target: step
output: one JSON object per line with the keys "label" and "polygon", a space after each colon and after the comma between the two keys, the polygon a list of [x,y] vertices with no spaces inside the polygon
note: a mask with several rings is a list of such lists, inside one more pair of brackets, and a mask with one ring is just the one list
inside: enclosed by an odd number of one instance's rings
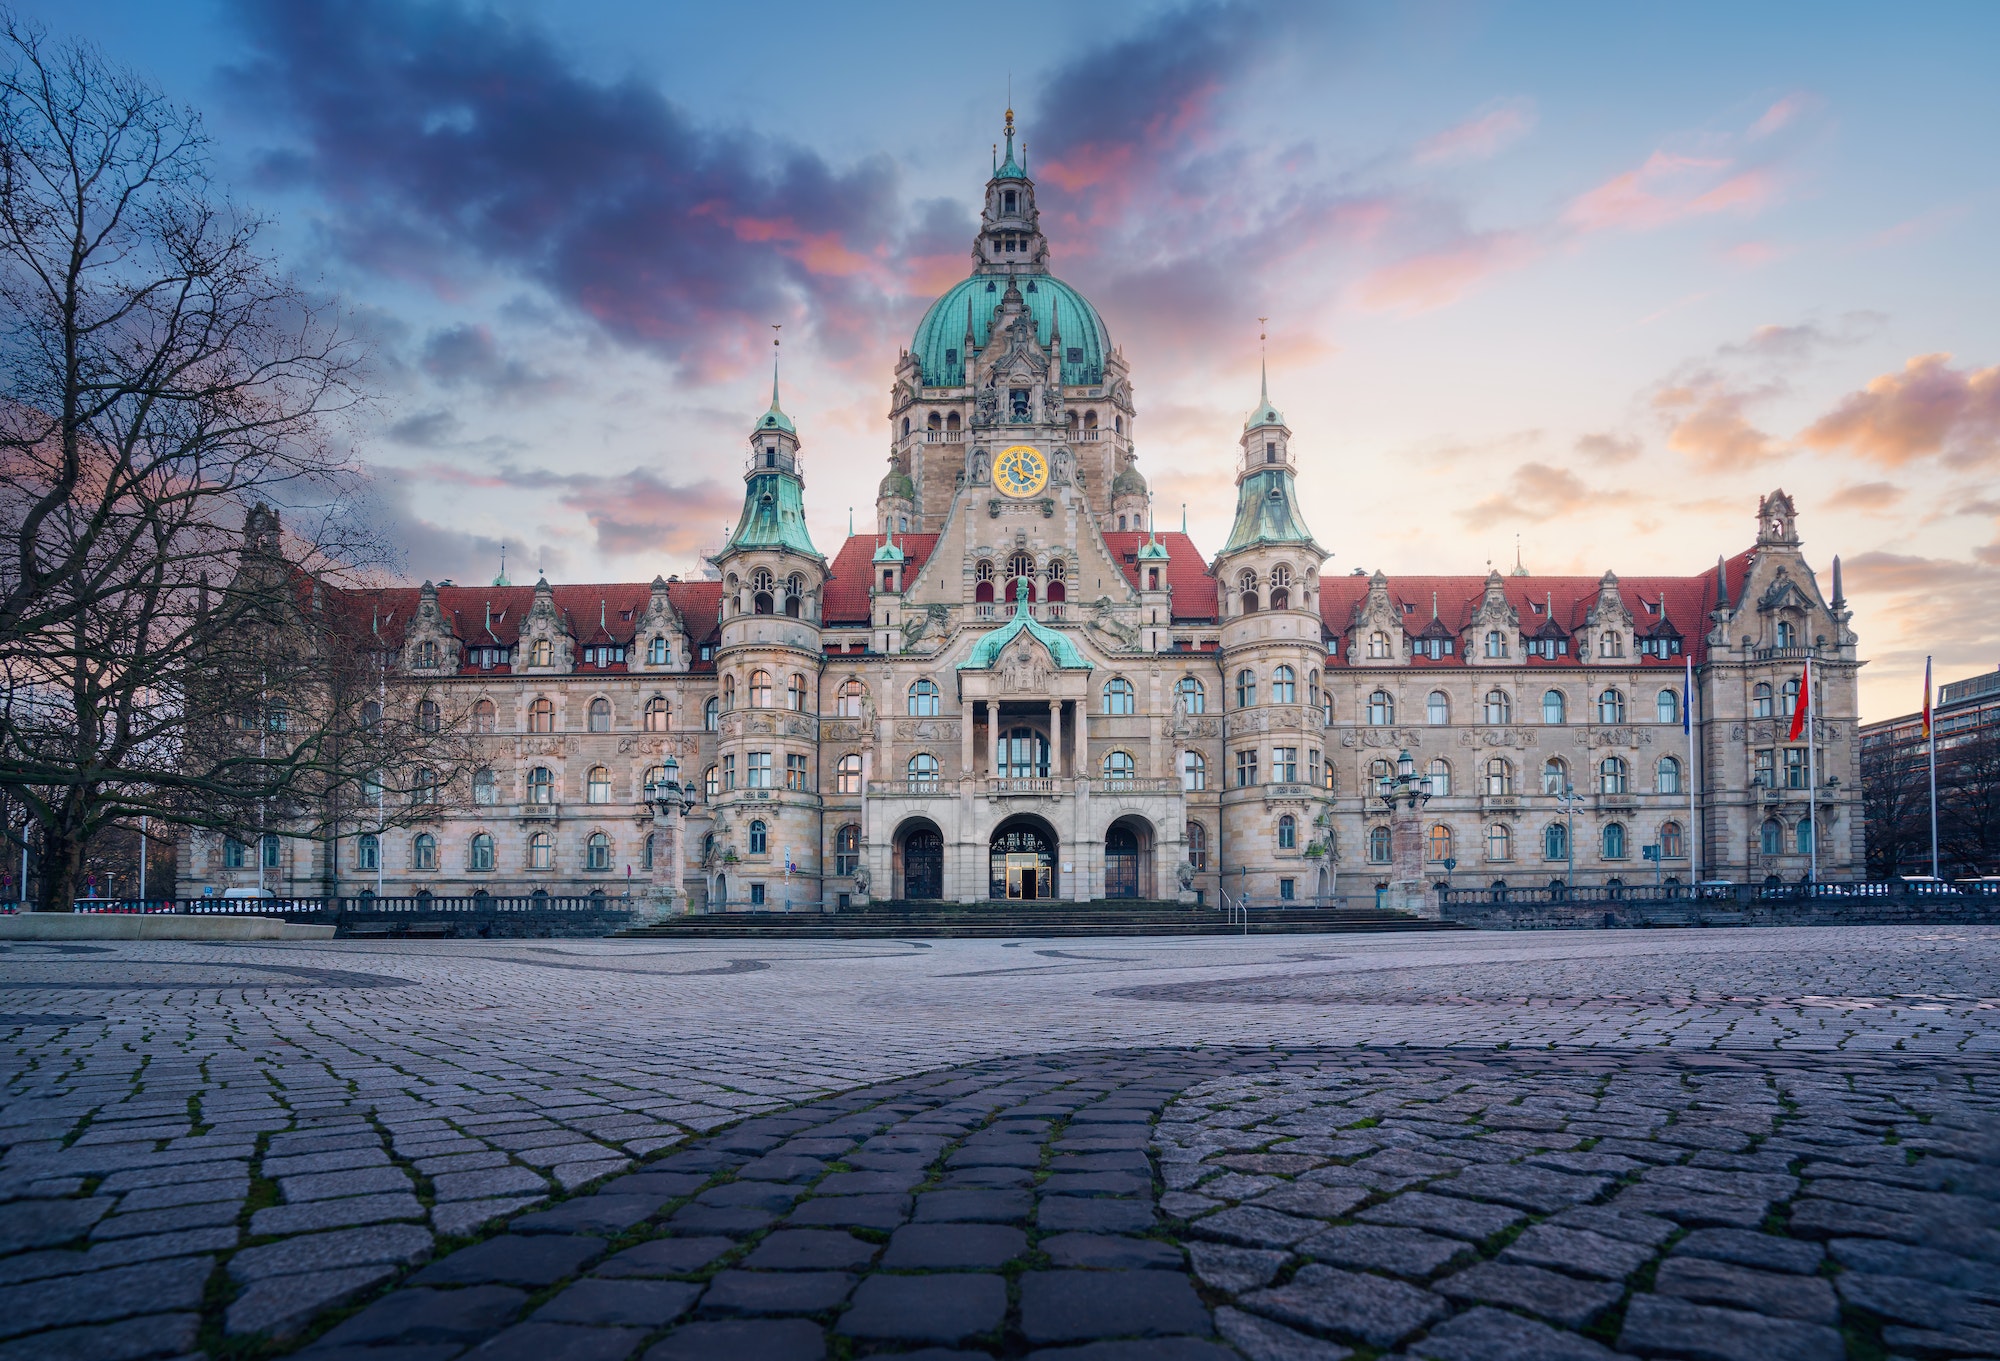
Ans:
{"label": "step", "polygon": [[616,934],[623,938],[999,938],[1075,936],[1203,936],[1455,930],[1469,929],[1458,923],[1423,919],[1371,909],[1311,909],[1252,911],[1247,928],[1240,918],[1233,922],[1219,912],[1174,905],[1155,913],[1083,911],[976,909],[916,911],[877,911],[864,908],[829,914],[740,913],[696,914],[627,929]]}

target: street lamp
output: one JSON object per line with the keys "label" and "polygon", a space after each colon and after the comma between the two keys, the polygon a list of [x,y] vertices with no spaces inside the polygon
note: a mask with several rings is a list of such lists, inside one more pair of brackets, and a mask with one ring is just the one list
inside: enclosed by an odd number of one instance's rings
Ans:
{"label": "street lamp", "polygon": [[[675,896],[679,892],[683,877],[682,817],[688,804],[688,798],[678,779],[680,768],[676,758],[668,753],[661,767],[661,779],[648,782],[643,789],[645,801],[653,809],[656,827],[665,843],[663,847],[656,838],[653,870],[660,917],[672,915]],[[660,883],[662,852],[667,862],[665,884]]]}
{"label": "street lamp", "polygon": [[1422,830],[1415,825],[1418,810],[1434,796],[1428,779],[1417,775],[1415,760],[1406,748],[1397,757],[1393,774],[1386,774],[1377,782],[1377,797],[1391,817],[1392,859],[1391,882],[1398,909],[1431,917],[1431,899],[1424,885]]}
{"label": "street lamp", "polygon": [[1585,800],[1576,793],[1572,784],[1566,782],[1562,793],[1557,796],[1557,804],[1565,814],[1565,845],[1567,864],[1565,886],[1567,890],[1573,890],[1575,886],[1574,861],[1574,836],[1573,821],[1574,813],[1584,805]]}

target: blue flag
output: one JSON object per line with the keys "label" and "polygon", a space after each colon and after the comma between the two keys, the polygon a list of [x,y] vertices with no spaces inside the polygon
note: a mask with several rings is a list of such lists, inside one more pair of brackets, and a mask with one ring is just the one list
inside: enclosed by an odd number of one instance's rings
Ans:
{"label": "blue flag", "polygon": [[1690,653],[1684,657],[1686,676],[1682,698],[1682,718],[1684,735],[1691,735],[1692,662]]}

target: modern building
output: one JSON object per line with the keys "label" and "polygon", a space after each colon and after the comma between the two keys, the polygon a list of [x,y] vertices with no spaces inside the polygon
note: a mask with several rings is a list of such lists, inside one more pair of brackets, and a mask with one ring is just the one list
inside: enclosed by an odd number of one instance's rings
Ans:
{"label": "modern building", "polygon": [[[1939,686],[1933,707],[1938,811],[1938,869],[1944,877],[1980,876],[2000,870],[2000,831],[1992,812],[2000,802],[2000,669]],[[1868,869],[1875,878],[1931,873],[1931,741],[1924,735],[1921,711],[1860,727],[1862,778],[1868,792]]]}
{"label": "modern building", "polygon": [[[671,887],[695,907],[828,909],[872,899],[1250,899],[1261,905],[1339,895],[1420,907],[1432,882],[1485,886],[1804,876],[1849,876],[1861,856],[1853,635],[1835,561],[1829,600],[1804,557],[1793,501],[1781,491],[1761,499],[1753,545],[1712,569],[1671,577],[1322,574],[1344,525],[1307,525],[1296,481],[1341,476],[1325,437],[1295,434],[1266,386],[1230,442],[1238,507],[1227,541],[1207,555],[1183,532],[1153,532],[1131,369],[1097,308],[1052,272],[1033,181],[1015,158],[1010,113],[1005,157],[987,183],[969,274],[928,307],[893,366],[889,467],[879,486],[874,529],[822,554],[807,531],[805,439],[777,392],[747,434],[742,512],[707,581],[396,589],[374,592],[367,608],[405,675],[447,685],[476,730],[484,764],[422,826],[385,831],[358,820],[338,840],[340,892],[578,892],[578,885]],[[692,788],[681,857],[657,855],[655,814],[643,796],[670,756]],[[185,851],[188,884],[253,883],[264,870],[230,868],[226,838],[198,836]],[[1795,743],[1788,717],[1809,660],[1819,676],[1820,721]],[[273,838],[290,882],[317,882],[319,845]],[[1695,711],[1683,730],[1689,662]]]}

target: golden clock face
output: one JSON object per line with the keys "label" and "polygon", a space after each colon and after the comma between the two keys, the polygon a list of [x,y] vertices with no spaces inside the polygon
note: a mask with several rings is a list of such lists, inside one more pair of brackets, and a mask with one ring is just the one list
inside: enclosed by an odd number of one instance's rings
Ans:
{"label": "golden clock face", "polygon": [[1048,464],[1043,455],[1032,446],[1018,445],[1003,450],[995,461],[993,472],[995,485],[1004,495],[1014,498],[1023,498],[1035,495],[1046,486],[1048,479]]}

